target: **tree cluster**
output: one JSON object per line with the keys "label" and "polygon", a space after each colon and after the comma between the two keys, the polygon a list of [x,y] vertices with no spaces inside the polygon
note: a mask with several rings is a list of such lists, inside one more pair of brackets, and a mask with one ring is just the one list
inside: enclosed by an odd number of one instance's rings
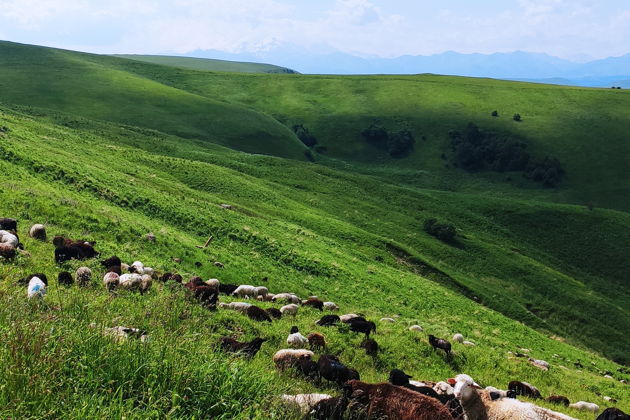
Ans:
{"label": "tree cluster", "polygon": [[293,130],[296,135],[307,147],[311,148],[317,145],[318,142],[314,135],[311,134],[308,129],[303,126],[302,124],[298,124],[293,126]]}
{"label": "tree cluster", "polygon": [[385,148],[392,157],[398,158],[406,156],[413,148],[415,141],[413,134],[409,130],[404,129],[394,132],[388,132],[387,129],[380,125],[376,124],[371,124],[368,128],[362,131],[361,134],[367,141],[379,147]]}

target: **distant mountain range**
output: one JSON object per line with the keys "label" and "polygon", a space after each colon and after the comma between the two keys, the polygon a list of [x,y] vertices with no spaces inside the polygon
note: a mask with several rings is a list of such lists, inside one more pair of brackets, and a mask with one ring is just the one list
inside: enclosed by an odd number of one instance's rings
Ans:
{"label": "distant mountain range", "polygon": [[395,58],[361,57],[336,51],[323,51],[315,52],[291,46],[282,45],[265,52],[232,54],[214,50],[199,50],[191,52],[186,56],[241,61],[262,61],[293,69],[301,73],[312,74],[408,74],[429,73],[528,81],[546,83],[599,87],[618,86],[630,89],[630,53],[620,57],[614,57],[583,63],[578,63],[545,54],[519,51],[508,53],[480,54],[463,54],[451,51],[428,56],[414,56],[408,55]]}

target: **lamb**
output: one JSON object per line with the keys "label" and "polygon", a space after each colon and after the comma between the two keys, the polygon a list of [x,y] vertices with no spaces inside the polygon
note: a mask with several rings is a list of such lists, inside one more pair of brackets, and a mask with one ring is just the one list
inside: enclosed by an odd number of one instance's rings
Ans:
{"label": "lamb", "polygon": [[212,278],[204,282],[210,287],[212,287],[218,290],[220,289],[220,283],[218,279]]}
{"label": "lamb", "polygon": [[42,241],[46,241],[47,237],[46,230],[45,226],[42,224],[34,224],[29,231],[29,236],[34,239]]}
{"label": "lamb", "polygon": [[321,355],[317,363],[320,376],[329,381],[335,382],[340,386],[349,380],[356,379],[360,379],[360,375],[356,370],[349,368],[340,362],[336,356],[330,355]]}
{"label": "lamb", "polygon": [[79,286],[87,286],[90,284],[92,277],[92,272],[90,268],[86,267],[80,267],[76,272],[75,277],[76,275],[76,281]]}
{"label": "lamb", "polygon": [[232,293],[232,295],[236,296],[249,298],[250,297],[255,297],[255,290],[254,286],[248,285],[239,285]]}
{"label": "lamb", "polygon": [[429,335],[428,339],[431,346],[436,349],[440,349],[444,350],[447,356],[449,356],[451,352],[451,344],[447,340],[438,338],[432,335]]}
{"label": "lamb", "polygon": [[254,287],[254,296],[257,297],[262,297],[264,298],[269,292],[267,288],[268,287],[262,286],[256,286],[258,287]]}
{"label": "lamb", "polygon": [[457,342],[462,343],[464,342],[464,338],[462,334],[458,333],[457,333],[453,335],[453,341]]}
{"label": "lamb", "polygon": [[262,345],[267,339],[262,338],[258,337],[249,342],[240,342],[233,339],[229,337],[222,337],[220,340],[220,345],[223,351],[234,353],[239,353],[243,354],[249,358],[254,357],[260,349]]}
{"label": "lamb", "polygon": [[77,259],[81,260],[94,258],[99,256],[99,253],[94,250],[95,242],[89,242],[81,240],[75,241],[59,236],[55,236],[53,239],[53,243],[56,247],[55,252],[55,260],[57,264],[73,259]]}
{"label": "lamb", "polygon": [[230,302],[228,305],[228,309],[235,310],[239,312],[246,313],[247,309],[251,306],[251,304],[244,302]]}
{"label": "lamb", "polygon": [[46,275],[42,273],[34,273],[24,278],[18,279],[17,283],[24,286],[28,286],[28,285],[32,279],[36,277],[40,279],[47,287],[48,283],[48,280]]}
{"label": "lamb", "polygon": [[324,303],[323,301],[323,306],[324,310],[331,311],[335,311],[339,310],[339,306],[333,302],[329,301],[325,301]]}
{"label": "lamb", "polygon": [[326,347],[326,342],[325,338],[322,334],[316,333],[310,333],[307,337],[308,342],[311,349],[325,349]]}
{"label": "lamb", "polygon": [[546,401],[556,404],[561,404],[568,407],[570,403],[569,399],[567,397],[563,396],[555,395],[553,395],[546,398]]}
{"label": "lamb", "polygon": [[508,390],[513,391],[518,395],[519,395],[535,399],[539,399],[542,398],[539,390],[534,386],[526,382],[518,381],[511,381],[508,385]]}
{"label": "lamb", "polygon": [[16,248],[12,245],[8,243],[0,243],[0,257],[1,257],[7,260],[12,260],[16,257],[17,253]]}
{"label": "lamb", "polygon": [[325,394],[305,394],[289,395],[285,394],[281,396],[282,401],[288,406],[297,409],[304,415],[308,414],[316,405],[318,403],[323,400],[331,399],[332,396]]}
{"label": "lamb", "polygon": [[139,286],[139,290],[141,294],[145,293],[151,288],[152,284],[152,279],[151,275],[147,274],[145,269],[145,275],[144,273],[141,277],[141,281]]}
{"label": "lamb", "polygon": [[598,413],[600,409],[600,408],[597,404],[583,401],[578,401],[578,402],[570,404],[569,407],[577,410],[584,411],[589,411],[594,413]]}
{"label": "lamb", "polygon": [[0,243],[11,245],[14,248],[19,248],[20,242],[18,236],[14,233],[4,230],[0,230]]}
{"label": "lamb", "polygon": [[478,392],[479,387],[469,375],[461,374],[454,379],[449,379],[449,383],[455,385],[454,396],[459,399],[469,420],[577,420],[563,414],[525,402],[510,398],[501,398],[497,396],[494,401],[491,393],[484,391]]}
{"label": "lamb", "polygon": [[101,261],[100,264],[106,269],[117,266],[120,267],[122,263],[121,259],[117,256],[113,256],[111,257]]}
{"label": "lamb", "polygon": [[346,323],[348,323],[351,319],[359,317],[360,316],[353,313],[349,313],[351,314],[346,314],[342,315],[339,317],[341,322]]}
{"label": "lamb", "polygon": [[8,218],[0,218],[0,230],[15,231],[17,231],[17,221],[16,219]]}
{"label": "lamb", "polygon": [[273,357],[273,361],[277,368],[282,371],[287,368],[299,366],[300,361],[305,360],[309,360],[315,355],[312,351],[304,349],[283,349],[276,352]]}
{"label": "lamb", "polygon": [[238,287],[238,286],[230,284],[226,284],[222,283],[219,286],[219,292],[227,295],[231,295]]}
{"label": "lamb", "polygon": [[316,322],[317,325],[322,326],[332,326],[340,322],[340,317],[336,315],[324,315],[321,319]]}
{"label": "lamb", "polygon": [[281,293],[274,295],[274,296],[272,300],[274,302],[281,301],[285,301],[292,304],[297,304],[301,303],[301,300],[295,294],[289,293]]}
{"label": "lamb", "polygon": [[306,347],[309,343],[308,339],[299,332],[298,327],[294,326],[290,329],[290,333],[286,341],[289,346],[295,348],[302,348]]}
{"label": "lamb", "polygon": [[410,332],[411,331],[418,332],[422,332],[424,331],[422,327],[419,325],[413,325],[409,327]]}
{"label": "lamb", "polygon": [[475,343],[472,342],[467,340],[464,340],[462,344],[466,346],[475,346]]}
{"label": "lamb", "polygon": [[381,318],[379,322],[388,323],[395,323],[395,320],[393,318],[385,317],[383,318]]}
{"label": "lamb", "polygon": [[260,295],[256,297],[257,300],[267,302],[272,302],[275,295],[273,294],[268,293],[265,295]]}
{"label": "lamb", "polygon": [[529,358],[528,361],[534,366],[545,371],[549,370],[550,366],[549,363],[543,360],[539,360],[531,358]]}
{"label": "lamb", "polygon": [[267,309],[266,310],[267,314],[272,318],[277,319],[281,319],[282,317],[282,312],[280,312],[280,310],[276,308],[269,308]]}
{"label": "lamb", "polygon": [[138,261],[134,261],[129,267],[129,272],[131,273],[135,273],[141,275],[145,274],[144,273],[144,265],[142,262]]}
{"label": "lamb", "polygon": [[254,305],[251,305],[246,309],[245,314],[251,319],[261,322],[272,322],[270,315],[266,311],[259,307]]}
{"label": "lamb", "polygon": [[297,314],[299,307],[295,304],[289,304],[280,308],[280,312],[284,315],[291,315],[295,316]]}
{"label": "lamb", "polygon": [[309,306],[319,310],[319,311],[323,311],[324,303],[324,302],[316,298],[310,298],[301,302],[305,306]]}
{"label": "lamb", "polygon": [[383,418],[403,420],[449,420],[453,419],[447,408],[434,399],[414,392],[405,388],[392,385],[387,383],[375,384],[369,384],[355,380],[351,380],[344,385],[344,396],[349,402],[350,418]]}
{"label": "lamb", "polygon": [[70,286],[74,283],[74,279],[70,273],[66,271],[63,271],[58,274],[58,283],[59,285]]}
{"label": "lamb", "polygon": [[596,420],[630,420],[630,416],[626,414],[618,408],[614,408],[610,407],[605,409],[597,418]]}
{"label": "lamb", "polygon": [[364,333],[368,339],[371,332],[376,333],[376,327],[375,322],[352,319],[350,322],[350,330],[354,332]]}
{"label": "lamb", "polygon": [[112,291],[118,286],[120,277],[117,273],[111,272],[107,272],[103,278],[103,282],[105,286],[108,291]]}
{"label": "lamb", "polygon": [[38,277],[32,277],[29,281],[28,285],[27,292],[28,299],[37,298],[43,298],[46,293],[46,285],[43,280]]}
{"label": "lamb", "polygon": [[378,352],[379,347],[377,342],[373,339],[368,338],[364,339],[360,345],[361,348],[365,349],[367,355],[372,356],[376,356]]}

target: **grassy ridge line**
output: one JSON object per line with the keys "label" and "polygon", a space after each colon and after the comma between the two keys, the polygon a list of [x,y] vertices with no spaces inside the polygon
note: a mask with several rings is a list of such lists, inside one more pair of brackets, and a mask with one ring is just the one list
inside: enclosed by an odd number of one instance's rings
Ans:
{"label": "grassy ridge line", "polygon": [[[183,137],[204,139],[251,153],[269,153],[296,159],[304,159],[304,147],[288,128],[258,111],[204,97],[159,83],[112,66],[105,60],[94,60],[92,55],[61,50],[0,42],[0,100],[7,103],[46,108],[70,113],[80,116],[157,129]],[[114,61],[130,61],[124,59],[104,57]]]}
{"label": "grassy ridge line", "polygon": [[[152,152],[139,154],[125,149],[118,150],[116,160],[107,160],[105,173],[99,175],[100,184],[88,188],[113,202],[167,222],[175,220],[178,225],[205,238],[209,234],[231,235],[235,239],[275,255],[284,264],[314,273],[335,273],[335,265],[324,266],[313,251],[320,246],[331,247],[344,246],[349,253],[359,252],[397,266],[396,259],[385,250],[384,241],[390,238],[405,245],[412,254],[446,273],[458,283],[472,289],[485,304],[514,318],[621,359],[626,358],[624,346],[609,346],[610,342],[625,342],[627,335],[618,326],[629,320],[627,289],[607,287],[622,277],[628,263],[623,254],[628,238],[622,234],[630,228],[627,214],[602,210],[591,212],[579,207],[507,200],[480,200],[474,195],[444,193],[401,188],[316,165],[306,165],[274,158],[243,155],[205,144],[192,142],[183,147],[181,141],[150,132],[148,136],[106,125],[98,125],[93,129],[85,129],[82,136],[101,142],[95,134],[107,129],[109,146],[127,144]],[[444,245],[423,233],[421,225],[425,217],[445,218],[459,227],[465,237],[457,247]],[[235,202],[242,213],[228,213],[229,217],[244,215],[239,221],[248,231],[226,227],[216,215],[206,215],[204,203]],[[540,251],[535,245],[549,235],[549,226],[561,227],[566,218],[566,229],[558,231],[558,242],[575,245]],[[286,221],[280,235],[273,238],[259,232],[269,232],[269,227],[253,228],[253,221],[268,222]],[[109,179],[112,168],[130,176],[121,190],[112,192]],[[86,160],[92,162],[113,152],[92,143],[83,149],[94,151]],[[585,223],[600,227],[577,241],[573,237]],[[573,266],[572,261],[583,258],[589,262],[588,271]],[[304,232],[295,242],[285,229]],[[323,236],[322,243],[305,240],[313,234]],[[82,138],[69,140],[68,150],[74,150],[74,143],[86,141]],[[156,188],[155,176],[170,181]],[[91,172],[79,167],[82,177],[94,178]],[[521,237],[537,238],[538,242],[521,241]],[[128,155],[135,157],[133,166],[127,164]],[[50,143],[42,148],[59,148],[59,144]],[[54,156],[55,150],[48,150],[47,155]],[[55,165],[64,166],[64,158]],[[539,224],[549,218],[550,224]]]}
{"label": "grassy ridge line", "polygon": [[[515,377],[537,384],[543,393],[559,392],[573,399],[595,400],[595,391],[627,401],[624,386],[591,373],[591,360],[601,370],[615,370],[617,366],[592,354],[555,341],[392,264],[375,262],[362,247],[349,247],[350,242],[272,218],[252,217],[206,205],[231,191],[229,186],[217,197],[190,189],[186,184],[177,183],[186,198],[178,207],[192,206],[206,218],[223,220],[224,229],[237,232],[246,222],[249,232],[306,248],[325,266],[330,267],[332,275],[311,275],[280,262],[273,248],[254,249],[252,243],[220,236],[207,254],[193,247],[206,238],[191,225],[180,224],[177,212],[169,218],[148,217],[132,207],[113,205],[111,200],[78,183],[62,184],[37,167],[2,161],[1,214],[14,214],[22,220],[20,232],[32,257],[20,259],[16,265],[0,264],[0,294],[3,300],[0,330],[8,341],[22,344],[21,350],[36,348],[38,342],[49,357],[28,359],[31,382],[19,382],[21,367],[12,357],[20,353],[0,352],[4,372],[15,381],[0,391],[4,416],[37,415],[80,417],[87,415],[125,415],[129,418],[159,417],[169,413],[175,417],[223,415],[227,418],[265,418],[271,415],[284,415],[276,405],[267,406],[272,396],[285,392],[314,391],[312,387],[288,374],[276,374],[270,363],[271,354],[281,347],[291,324],[297,324],[304,331],[311,331],[319,313],[307,311],[296,320],[286,320],[264,327],[232,312],[209,314],[197,305],[187,303],[175,290],[158,286],[145,297],[124,293],[113,299],[98,284],[89,289],[56,290],[53,284],[48,298],[49,304],[60,309],[34,307],[25,303],[24,290],[7,281],[33,271],[58,272],[52,261],[52,246],[28,239],[24,233],[30,222],[47,222],[50,232],[97,240],[104,255],[115,253],[164,269],[173,267],[170,256],[183,256],[181,272],[215,276],[230,282],[258,281],[265,274],[272,290],[294,290],[303,295],[314,293],[338,301],[346,311],[362,311],[373,318],[400,312],[400,324],[381,326],[376,337],[385,349],[374,362],[356,346],[360,339],[324,329],[334,353],[341,353],[341,359],[360,370],[367,381],[382,381],[391,367],[403,367],[418,378],[439,379],[464,370],[483,383],[500,385]],[[49,125],[19,116],[3,114],[3,121],[13,127],[11,144],[39,162],[57,166],[57,158],[65,171],[79,171],[94,182],[103,182],[127,197],[150,186],[159,190],[176,187],[169,168],[159,171],[134,159],[142,153],[113,145],[111,139]],[[218,336],[235,332],[249,339],[260,333],[272,339],[250,365],[230,361],[211,350]],[[407,325],[419,321],[429,331],[447,337],[456,329],[479,344],[474,349],[455,345],[456,363],[449,365],[423,341],[405,331]],[[148,329],[154,338],[148,348],[113,344],[86,327],[90,323],[131,325]],[[528,346],[534,357],[550,360],[555,367],[546,374],[518,359],[506,358],[506,351]],[[554,362],[553,353],[570,360],[581,359],[588,369],[579,374],[568,361]],[[194,261],[225,261],[225,271],[206,263],[201,269],[194,268]],[[157,190],[156,197],[173,212],[172,199]],[[149,230],[159,234],[156,245],[140,239]],[[44,145],[55,143],[60,153],[52,156]],[[181,161],[180,171],[190,170],[189,162]],[[568,412],[578,418],[591,418],[581,413]],[[97,160],[110,163],[108,172]],[[87,263],[99,274],[96,262]],[[237,154],[226,152],[223,160]],[[566,370],[554,365],[569,364]],[[627,411],[626,401],[618,405]],[[81,264],[73,261],[71,270]],[[241,197],[233,201],[242,206]]]}
{"label": "grassy ridge line", "polygon": [[264,63],[244,62],[201,58],[173,56],[151,55],[137,55],[133,54],[129,55],[120,54],[116,54],[115,57],[123,58],[155,64],[203,71],[222,72],[255,73],[296,73],[292,70],[284,67]]}

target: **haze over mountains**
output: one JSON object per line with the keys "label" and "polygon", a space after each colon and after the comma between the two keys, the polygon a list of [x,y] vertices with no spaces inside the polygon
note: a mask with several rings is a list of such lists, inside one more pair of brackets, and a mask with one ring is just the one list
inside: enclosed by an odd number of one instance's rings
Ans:
{"label": "haze over mountains", "polygon": [[362,57],[329,49],[314,51],[291,45],[281,45],[265,51],[255,52],[228,53],[216,50],[198,50],[190,52],[185,56],[242,61],[263,61],[290,68],[304,74],[411,74],[426,73],[519,80],[592,87],[619,86],[630,89],[630,53],[619,57],[613,57],[580,63],[544,54],[519,51],[507,53],[481,54],[464,54],[451,51],[428,56],[416,55],[406,55],[394,58]]}

